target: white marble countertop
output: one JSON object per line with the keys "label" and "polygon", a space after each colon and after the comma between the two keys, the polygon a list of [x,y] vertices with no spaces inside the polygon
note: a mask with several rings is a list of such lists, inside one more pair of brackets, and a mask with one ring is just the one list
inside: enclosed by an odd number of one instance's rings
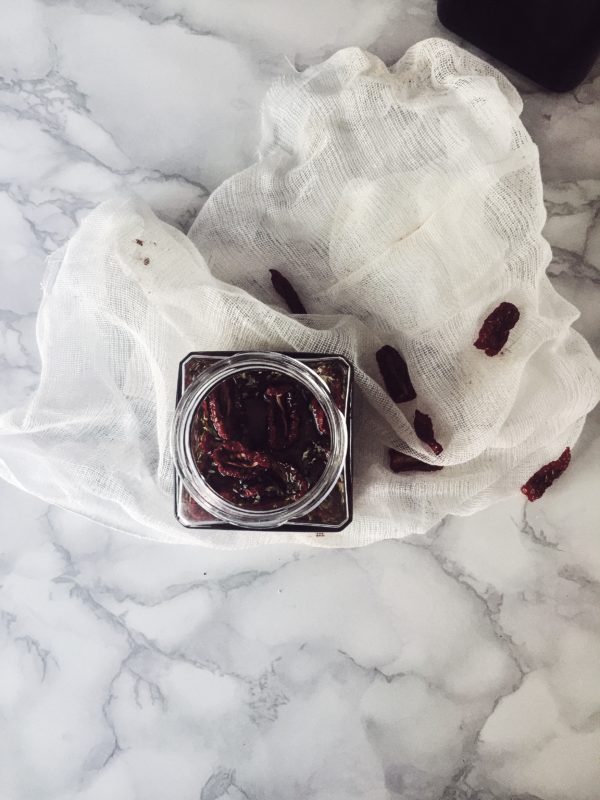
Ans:
{"label": "white marble countertop", "polygon": [[[109,531],[2,485],[0,489],[0,730],[0,797],[4,800],[304,800],[597,800],[600,796],[600,416],[598,409],[588,421],[568,472],[542,500],[529,506],[520,495],[468,519],[451,518],[425,537],[350,551],[318,551],[285,546],[235,553],[145,543]],[[34,327],[45,255],[66,240],[86,211],[124,184],[145,196],[162,216],[185,229],[207,195],[221,180],[252,161],[258,136],[258,105],[266,87],[288,59],[299,66],[318,61],[342,45],[359,44],[392,62],[411,43],[440,31],[432,0],[220,0],[72,0],[4,0],[0,45],[0,409],[22,401],[37,381]],[[583,312],[577,326],[600,352],[600,71],[599,67],[576,92],[553,96],[517,81],[525,96],[524,121],[540,148],[549,214],[547,233],[556,254],[550,270],[557,288]]]}

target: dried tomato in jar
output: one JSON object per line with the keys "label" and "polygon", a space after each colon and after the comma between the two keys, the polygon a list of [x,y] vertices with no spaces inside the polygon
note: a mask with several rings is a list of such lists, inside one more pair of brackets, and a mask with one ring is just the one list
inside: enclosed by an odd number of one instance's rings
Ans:
{"label": "dried tomato in jar", "polygon": [[352,368],[344,358],[335,355],[260,353],[191,353],[181,364],[173,437],[176,472],[176,516],[183,525],[194,528],[339,531],[350,522],[352,511],[351,474],[351,424]]}

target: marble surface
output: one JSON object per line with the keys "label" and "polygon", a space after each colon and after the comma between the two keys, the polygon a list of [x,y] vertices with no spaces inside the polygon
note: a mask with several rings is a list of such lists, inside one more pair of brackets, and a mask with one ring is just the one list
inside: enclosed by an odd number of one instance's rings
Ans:
{"label": "marble surface", "polygon": [[[450,518],[424,537],[351,551],[324,552],[285,546],[235,553],[142,543],[48,506],[6,485],[0,485],[0,799],[5,800],[302,800],[597,800],[600,796],[600,411],[589,418],[568,472],[542,500],[528,507],[520,495],[468,519]],[[432,0],[154,0],[3,0],[0,39],[0,410],[20,402],[35,386],[37,375],[34,328],[45,256],[66,240],[87,211],[120,186],[132,187],[164,217],[185,230],[210,191],[223,179],[252,161],[258,136],[258,108],[267,84],[291,62],[299,67],[318,61],[342,45],[359,44],[392,62],[415,40],[442,33]],[[550,270],[557,288],[582,310],[577,326],[600,353],[600,71],[600,67],[573,93],[553,96],[517,79],[525,98],[524,122],[539,145],[549,214],[547,233],[555,254]]]}

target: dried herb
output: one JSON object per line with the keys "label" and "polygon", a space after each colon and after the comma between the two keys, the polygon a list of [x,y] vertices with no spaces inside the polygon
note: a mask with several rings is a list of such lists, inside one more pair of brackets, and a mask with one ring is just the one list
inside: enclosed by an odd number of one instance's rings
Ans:
{"label": "dried herb", "polygon": [[328,385],[335,404],[340,411],[345,412],[347,377],[345,369],[336,363],[329,362],[317,366],[316,371]]}
{"label": "dried herb", "polygon": [[[194,358],[186,367],[184,373],[184,382],[183,387],[184,389],[191,385],[198,377],[212,362],[208,359]],[[207,406],[207,401],[206,399],[201,402]]]}
{"label": "dried herb", "polygon": [[211,454],[219,443],[208,430],[201,429],[196,426],[193,431],[191,444],[194,458],[200,469],[204,470],[212,463]]}
{"label": "dried herb", "polygon": [[394,473],[419,471],[423,472],[438,471],[444,468],[440,465],[433,465],[419,460],[411,456],[390,448],[389,453],[390,468]]}
{"label": "dried herb", "polygon": [[322,502],[319,506],[300,520],[313,524],[335,524],[343,514],[346,500],[344,481],[341,477],[335,488]]}
{"label": "dried herb", "polygon": [[283,276],[277,269],[270,269],[271,281],[274,288],[277,293],[286,303],[291,313],[296,314],[306,314],[307,312],[296,291],[288,279]]}
{"label": "dried herb", "polygon": [[432,421],[430,416],[421,412],[416,409],[414,419],[414,428],[419,439],[428,445],[434,454],[438,455],[443,451],[443,447],[436,441],[433,429]]}
{"label": "dried herb", "polygon": [[411,381],[406,362],[399,352],[393,347],[389,345],[385,345],[377,351],[376,358],[388,393],[394,402],[399,403],[407,402],[416,398],[416,393]]}
{"label": "dried herb", "polygon": [[532,502],[540,498],[556,479],[562,475],[569,465],[571,458],[571,452],[568,446],[558,459],[550,462],[539,469],[521,488],[521,492]]}
{"label": "dried herb", "polygon": [[140,246],[142,246],[144,245],[144,241],[140,239],[135,239],[135,243]]}
{"label": "dried herb", "polygon": [[474,345],[477,348],[483,350],[489,356],[495,356],[500,352],[506,343],[510,332],[519,319],[520,313],[517,307],[513,304],[509,302],[501,302],[488,316],[485,320],[479,332],[478,338]]}

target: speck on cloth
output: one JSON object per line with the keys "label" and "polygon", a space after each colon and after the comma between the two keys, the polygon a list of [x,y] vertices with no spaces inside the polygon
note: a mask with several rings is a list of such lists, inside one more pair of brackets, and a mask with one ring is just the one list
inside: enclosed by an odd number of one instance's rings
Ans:
{"label": "speck on cloth", "polygon": [[[139,199],[118,197],[89,214],[69,244],[50,258],[37,325],[43,367],[40,384],[27,406],[0,417],[0,475],[29,492],[113,527],[153,539],[234,548],[281,541],[307,542],[316,546],[354,546],[425,531],[447,514],[469,514],[513,492],[534,472],[576,441],[587,413],[600,396],[600,368],[587,343],[570,327],[578,311],[555,292],[545,273],[552,252],[540,233],[545,219],[537,149],[520,122],[521,100],[500,72],[448,42],[432,38],[415,45],[390,69],[370,53],[354,48],[342,50],[322,64],[278,80],[266,96],[262,112],[263,135],[257,162],[216,189],[186,236],[159,220]],[[173,516],[173,469],[169,438],[179,360],[191,350],[221,350],[269,349],[343,353],[356,365],[354,521],[344,532],[327,534],[191,531],[180,526]],[[418,397],[396,406],[382,388],[374,353],[385,343],[398,348],[405,359]],[[516,305],[521,315],[501,353],[492,358],[473,346],[483,319],[503,300]],[[286,315],[270,283],[269,268],[279,269],[293,282],[310,313],[306,318]],[[388,468],[388,446],[445,468],[437,472],[394,474]],[[443,451],[438,457],[413,432],[415,408],[430,416]]]}

